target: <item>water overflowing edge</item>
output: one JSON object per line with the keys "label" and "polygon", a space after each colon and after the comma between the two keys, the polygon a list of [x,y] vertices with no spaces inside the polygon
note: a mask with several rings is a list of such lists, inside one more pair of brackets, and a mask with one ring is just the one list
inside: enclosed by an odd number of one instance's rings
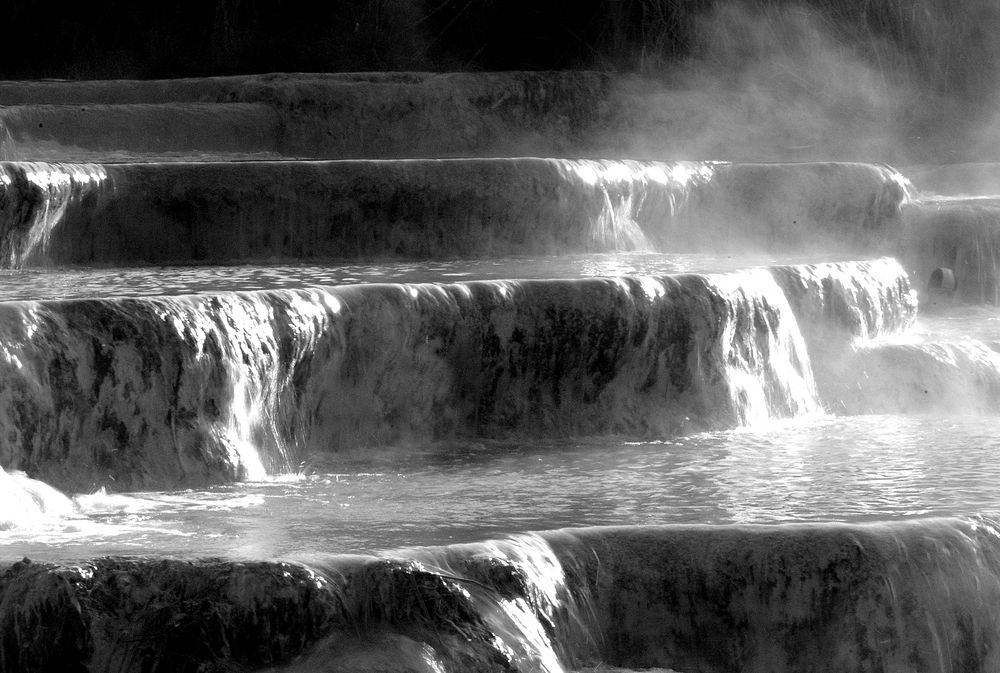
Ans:
{"label": "water overflowing edge", "polygon": [[[621,526],[556,530],[479,543],[388,552],[374,556],[335,556],[290,562],[102,558],[63,566],[22,561],[6,568],[0,580],[0,661],[27,671],[56,662],[97,667],[153,662],[187,671],[181,656],[205,665],[270,666],[289,671],[339,670],[365,664],[444,671],[562,671],[571,666],[671,667],[680,670],[796,670],[816,657],[829,657],[830,670],[861,671],[871,666],[958,667],[973,665],[984,671],[995,662],[998,633],[994,606],[1000,595],[1000,529],[995,521],[981,517],[847,524]],[[45,637],[27,627],[40,619],[50,627]]]}

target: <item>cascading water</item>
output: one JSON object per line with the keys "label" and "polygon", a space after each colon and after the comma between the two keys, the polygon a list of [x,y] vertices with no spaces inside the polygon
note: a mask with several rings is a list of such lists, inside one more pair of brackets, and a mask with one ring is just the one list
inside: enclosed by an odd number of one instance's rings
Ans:
{"label": "cascading water", "polygon": [[43,482],[28,478],[24,473],[18,472],[8,473],[3,471],[0,475],[2,506],[3,515],[0,519],[0,531],[16,527],[23,528],[30,528],[46,521],[71,517],[74,513],[73,503],[69,498],[54,488]]}
{"label": "cascading water", "polygon": [[64,487],[149,487],[229,480],[286,471],[295,459],[319,451],[351,451],[374,445],[471,437],[580,435],[611,432],[664,435],[684,429],[722,427],[816,411],[818,405],[808,357],[792,310],[769,272],[760,270],[726,274],[535,281],[479,281],[456,284],[377,285],[249,292],[218,295],[6,304],[4,351],[6,362],[0,413],[14,429],[28,425],[31,430],[7,433],[1,449],[9,465],[43,476]]}
{"label": "cascading water", "polygon": [[37,250],[45,248],[52,232],[63,219],[73,203],[80,202],[98,190],[107,178],[105,167],[90,164],[64,165],[34,162],[15,164],[0,164],[0,185],[2,192],[0,200],[0,259],[6,268],[17,268]]}
{"label": "cascading water", "polygon": [[[150,83],[0,83],[4,162],[0,168],[0,537],[0,671],[557,671],[659,668],[674,671],[994,671],[1000,649],[1000,537],[994,431],[1000,391],[991,201],[918,193],[891,167],[856,163],[772,164],[614,159],[482,158],[513,119],[497,116],[508,98],[528,106],[535,77],[555,77],[554,92],[570,86],[559,75],[483,75],[475,114],[435,153],[421,133],[445,76],[284,76]],[[369,137],[317,139],[356,109],[376,114],[375,97],[423,90],[414,115]],[[928,303],[930,272],[945,269],[951,282]]]}

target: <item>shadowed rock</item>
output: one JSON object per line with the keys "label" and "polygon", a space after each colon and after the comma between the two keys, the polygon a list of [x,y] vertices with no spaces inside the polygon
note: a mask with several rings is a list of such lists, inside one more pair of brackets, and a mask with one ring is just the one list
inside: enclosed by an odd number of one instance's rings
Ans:
{"label": "shadowed rock", "polygon": [[74,566],[39,565],[26,561],[12,565],[0,579],[0,655],[4,670],[25,672],[107,670],[126,671],[156,670],[185,672],[246,670],[292,658],[343,618],[342,603],[322,579],[301,566],[278,563],[120,559],[104,558]]}
{"label": "shadowed rock", "polygon": [[281,148],[282,123],[276,110],[270,105],[259,103],[163,103],[158,104],[108,105],[100,104],[21,106],[0,109],[0,155],[4,160],[33,161],[45,160],[63,162],[124,161],[154,157],[165,159],[176,157],[198,158],[231,155],[240,158],[276,156]]}
{"label": "shadowed rock", "polygon": [[898,670],[929,672],[995,670],[999,664],[1000,619],[993,607],[1000,596],[1000,538],[994,522],[971,520],[931,520],[870,524],[801,524],[782,526],[691,526],[578,530],[546,535],[560,559],[577,558],[587,579],[574,576],[568,582],[587,581],[591,588],[597,627],[604,637],[603,660],[627,667],[667,666],[676,670],[770,672],[813,671],[848,672]]}
{"label": "shadowed rock", "polygon": [[306,454],[460,437],[553,436],[617,433],[663,436],[698,428],[729,427],[756,419],[789,416],[816,409],[811,370],[790,306],[767,270],[731,274],[546,281],[484,281],[445,285],[368,285],[197,296],[2,304],[0,403],[0,462],[70,490],[147,488],[215,483],[285,470]]}
{"label": "shadowed rock", "polygon": [[376,557],[333,556],[312,562],[320,571],[288,563],[100,559],[73,566],[14,564],[0,580],[0,654],[6,670],[247,671],[269,666],[288,671],[555,671],[593,665],[704,671],[871,673],[883,671],[988,673],[997,669],[1000,640],[1000,532],[992,520],[934,519],[865,524],[806,524],[759,526],[650,526],[567,529],[485,543],[412,550]]}

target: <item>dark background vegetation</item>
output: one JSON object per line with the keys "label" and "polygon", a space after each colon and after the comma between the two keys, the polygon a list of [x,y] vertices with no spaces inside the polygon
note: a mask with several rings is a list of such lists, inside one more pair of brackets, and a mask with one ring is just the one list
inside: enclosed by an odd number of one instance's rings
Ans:
{"label": "dark background vegetation", "polygon": [[[576,0],[560,2],[537,0],[296,0],[105,0],[96,4],[70,0],[7,0],[1,5],[4,27],[4,56],[0,61],[1,79],[56,78],[80,79],[152,78],[282,72],[550,70],[583,69],[642,74],[672,88],[736,95],[738,107],[761,119],[773,118],[780,134],[853,138],[856,144],[871,145],[866,134],[883,137],[885,127],[904,127],[907,144],[942,137],[941,147],[980,144],[984,129],[1000,143],[997,88],[1000,60],[1000,3],[996,0]],[[745,129],[745,122],[736,117],[713,122]]]}
{"label": "dark background vegetation", "polygon": [[3,4],[4,56],[0,61],[0,76],[7,78],[149,78],[286,71],[445,70],[494,70],[590,68],[658,73],[691,59],[711,59],[740,41],[739,27],[728,26],[721,33],[714,25],[726,8],[738,7],[746,14],[776,21],[779,13],[805,12],[848,52],[887,72],[919,78],[939,89],[970,91],[993,81],[997,68],[996,28],[1000,27],[1000,4],[993,0],[834,0],[577,0],[561,2],[538,0],[237,0],[103,0],[94,4],[72,0],[6,0]]}

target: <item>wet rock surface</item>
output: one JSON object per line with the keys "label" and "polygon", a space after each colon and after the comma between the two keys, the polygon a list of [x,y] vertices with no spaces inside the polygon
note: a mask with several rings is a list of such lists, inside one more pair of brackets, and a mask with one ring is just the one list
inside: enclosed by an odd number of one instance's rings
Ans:
{"label": "wet rock surface", "polygon": [[446,285],[373,285],[167,298],[4,303],[4,377],[0,392],[0,414],[9,430],[0,440],[4,466],[74,490],[149,488],[220,483],[283,470],[306,454],[463,437],[558,436],[612,432],[664,437],[694,428],[729,427],[754,417],[793,415],[816,406],[808,360],[785,297],[767,272],[760,269],[747,287],[733,274],[554,281],[485,281]]}
{"label": "wet rock surface", "polygon": [[816,671],[939,670],[986,671],[996,666],[999,622],[991,606],[1000,589],[995,525],[988,521],[928,520],[865,525],[817,524],[809,525],[726,527],[711,526],[580,530],[549,538],[562,558],[573,548],[584,567],[594,601],[594,613],[603,637],[603,660],[630,667],[667,666],[682,671]]}
{"label": "wet rock surface", "polygon": [[188,161],[90,165],[11,162],[0,165],[7,178],[0,184],[0,253],[7,249],[7,266],[34,264],[108,264],[221,263],[258,260],[309,260],[434,259],[633,250],[744,252],[837,251],[896,251],[904,191],[901,176],[890,169],[863,164],[755,164],[515,158],[383,161]]}
{"label": "wet rock surface", "polygon": [[893,669],[987,671],[995,668],[1000,625],[992,607],[1000,596],[996,523],[972,519],[929,519],[890,523],[765,526],[664,526],[569,529],[487,543],[409,550],[410,557],[331,557],[317,562],[320,569],[280,562],[185,561],[104,558],[73,565],[34,564],[26,560],[7,567],[0,581],[0,656],[6,670],[32,671],[72,670],[175,671],[334,670],[557,671],[566,665],[713,671],[872,671]]}
{"label": "wet rock surface", "polygon": [[102,558],[75,566],[39,565],[26,560],[8,567],[0,581],[0,626],[3,670],[32,671],[142,670],[199,671],[248,670],[290,658],[330,629],[344,615],[339,600],[322,579],[301,566],[278,563],[237,563],[218,561],[180,561]]}

